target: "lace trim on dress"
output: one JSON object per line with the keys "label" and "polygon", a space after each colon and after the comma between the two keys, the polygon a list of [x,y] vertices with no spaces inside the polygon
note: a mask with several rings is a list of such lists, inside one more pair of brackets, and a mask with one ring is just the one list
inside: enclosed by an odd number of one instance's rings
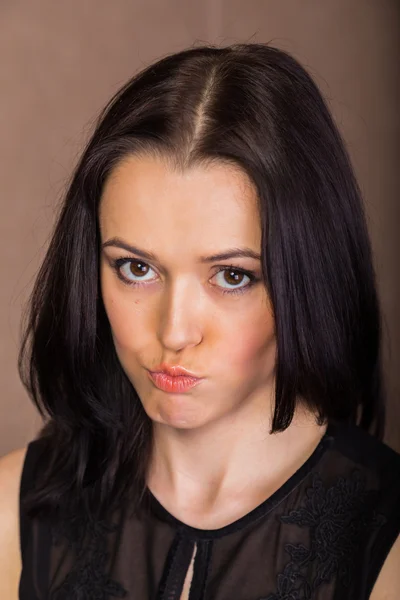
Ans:
{"label": "lace trim on dress", "polygon": [[73,548],[76,557],[76,561],[72,569],[67,575],[61,585],[52,591],[50,600],[106,600],[111,597],[122,598],[127,595],[127,591],[117,582],[111,579],[107,573],[107,563],[109,556],[107,545],[107,536],[117,530],[117,524],[110,524],[103,520],[96,521],[81,516],[77,516],[67,520],[61,520],[53,530],[53,543],[58,546],[63,539],[67,540],[68,546]]}
{"label": "lace trim on dress", "polygon": [[[339,477],[333,485],[326,486],[318,473],[314,474],[302,505],[279,518],[281,523],[309,529],[310,535],[309,548],[302,544],[285,544],[285,550],[291,559],[277,576],[276,591],[258,600],[311,600],[315,592],[322,584],[332,582],[335,576],[339,584],[349,589],[354,571],[356,558],[372,528],[379,528],[388,520],[374,509],[379,492],[367,489],[365,476],[358,470],[354,470],[348,477]],[[111,579],[107,572],[108,557],[107,536],[117,531],[117,524],[91,520],[80,516],[67,520],[60,520],[58,525],[53,531],[53,543],[58,545],[63,537],[74,550],[76,561],[71,571],[50,596],[51,600],[106,600],[111,597],[124,598],[128,592],[117,582]],[[157,596],[158,600],[178,600],[196,540],[188,538],[178,529],[169,551]],[[212,541],[197,540],[199,547],[195,562],[194,576],[189,598],[203,599],[204,595],[212,551]]]}
{"label": "lace trim on dress", "polygon": [[[314,591],[324,583],[329,583],[335,575],[343,586],[349,587],[354,567],[354,561],[368,527],[380,528],[387,520],[382,514],[377,514],[373,507],[378,492],[366,489],[365,475],[355,469],[348,478],[339,477],[335,484],[329,487],[325,487],[319,474],[314,474],[311,487],[306,491],[306,499],[302,507],[280,518],[280,522],[309,528],[311,533],[311,541],[309,549],[301,544],[286,544],[285,549],[291,558],[277,578],[277,591],[259,600],[311,600]],[[306,580],[312,565],[315,576],[312,581]]]}

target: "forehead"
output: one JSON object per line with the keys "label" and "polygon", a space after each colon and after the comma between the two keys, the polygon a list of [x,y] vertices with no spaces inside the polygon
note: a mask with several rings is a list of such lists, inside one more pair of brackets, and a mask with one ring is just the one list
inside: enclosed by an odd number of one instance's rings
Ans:
{"label": "forehead", "polygon": [[99,220],[103,239],[114,236],[122,237],[133,243],[150,244],[153,248],[165,245],[174,247],[182,245],[187,249],[191,245],[200,250],[199,246],[204,243],[204,251],[220,250],[222,246],[246,243],[258,251],[261,240],[257,196],[255,187],[247,175],[238,168],[226,163],[212,163],[194,166],[184,171],[179,171],[162,158],[147,156],[128,156],[116,166],[105,184],[99,208]]}

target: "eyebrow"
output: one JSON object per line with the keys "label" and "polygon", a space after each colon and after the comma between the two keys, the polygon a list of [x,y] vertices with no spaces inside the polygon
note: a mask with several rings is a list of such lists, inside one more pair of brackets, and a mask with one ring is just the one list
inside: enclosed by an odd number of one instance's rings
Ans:
{"label": "eyebrow", "polygon": [[[261,255],[246,246],[242,248],[232,248],[220,253],[215,254],[208,256],[203,256],[199,257],[199,263],[209,263],[217,261],[243,257],[252,258],[256,260],[261,260]],[[160,262],[155,254],[141,249],[133,245],[129,244],[120,238],[116,237],[108,240],[102,244],[102,248],[111,246],[120,248],[137,255],[149,261]]]}

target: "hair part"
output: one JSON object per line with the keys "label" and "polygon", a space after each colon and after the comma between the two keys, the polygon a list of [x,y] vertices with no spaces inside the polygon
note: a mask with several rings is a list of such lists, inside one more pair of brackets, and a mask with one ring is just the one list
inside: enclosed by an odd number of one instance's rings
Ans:
{"label": "hair part", "polygon": [[343,142],[317,86],[302,66],[289,54],[265,44],[239,44],[223,48],[207,47],[194,48],[163,58],[131,79],[107,104],[75,170],[44,261],[36,279],[24,329],[18,363],[22,381],[47,424],[39,435],[49,446],[48,468],[25,504],[31,514],[61,508],[74,512],[78,503],[100,514],[128,498],[134,510],[144,497],[152,440],[152,425],[135,390],[119,363],[100,291],[99,270],[100,239],[98,213],[103,187],[114,168],[127,156],[142,153],[165,157],[175,168],[185,170],[196,164],[224,161],[244,171],[257,189],[262,237],[262,270],[275,317],[277,349],[274,411],[271,433],[282,431],[291,424],[298,396],[317,414],[320,422],[331,420],[353,422],[382,438],[384,421],[384,388],[381,360],[381,317],[369,237],[361,195]]}

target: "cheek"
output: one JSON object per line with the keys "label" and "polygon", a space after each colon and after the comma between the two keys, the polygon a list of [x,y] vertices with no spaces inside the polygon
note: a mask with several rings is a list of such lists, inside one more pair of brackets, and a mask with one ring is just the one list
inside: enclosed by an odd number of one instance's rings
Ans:
{"label": "cheek", "polygon": [[134,350],[142,342],[145,331],[140,313],[130,305],[128,309],[118,302],[114,301],[109,304],[107,309],[107,313],[111,328],[115,344],[124,352],[128,352]]}
{"label": "cheek", "polygon": [[108,284],[106,275],[102,284],[102,295],[103,301],[112,332],[115,343],[122,351],[129,351],[129,349],[133,349],[133,345],[139,341],[143,335],[144,327],[144,321],[139,301],[129,297],[129,294],[123,293],[114,285]]}
{"label": "cheek", "polygon": [[240,328],[232,328],[226,329],[224,334],[220,338],[220,346],[218,354],[225,357],[223,363],[230,366],[228,367],[237,373],[258,371],[261,367],[264,372],[266,364],[272,369],[275,363],[276,349],[276,342],[273,318],[269,315],[265,316],[265,310],[264,314],[257,319],[251,321],[246,324],[242,323]]}

